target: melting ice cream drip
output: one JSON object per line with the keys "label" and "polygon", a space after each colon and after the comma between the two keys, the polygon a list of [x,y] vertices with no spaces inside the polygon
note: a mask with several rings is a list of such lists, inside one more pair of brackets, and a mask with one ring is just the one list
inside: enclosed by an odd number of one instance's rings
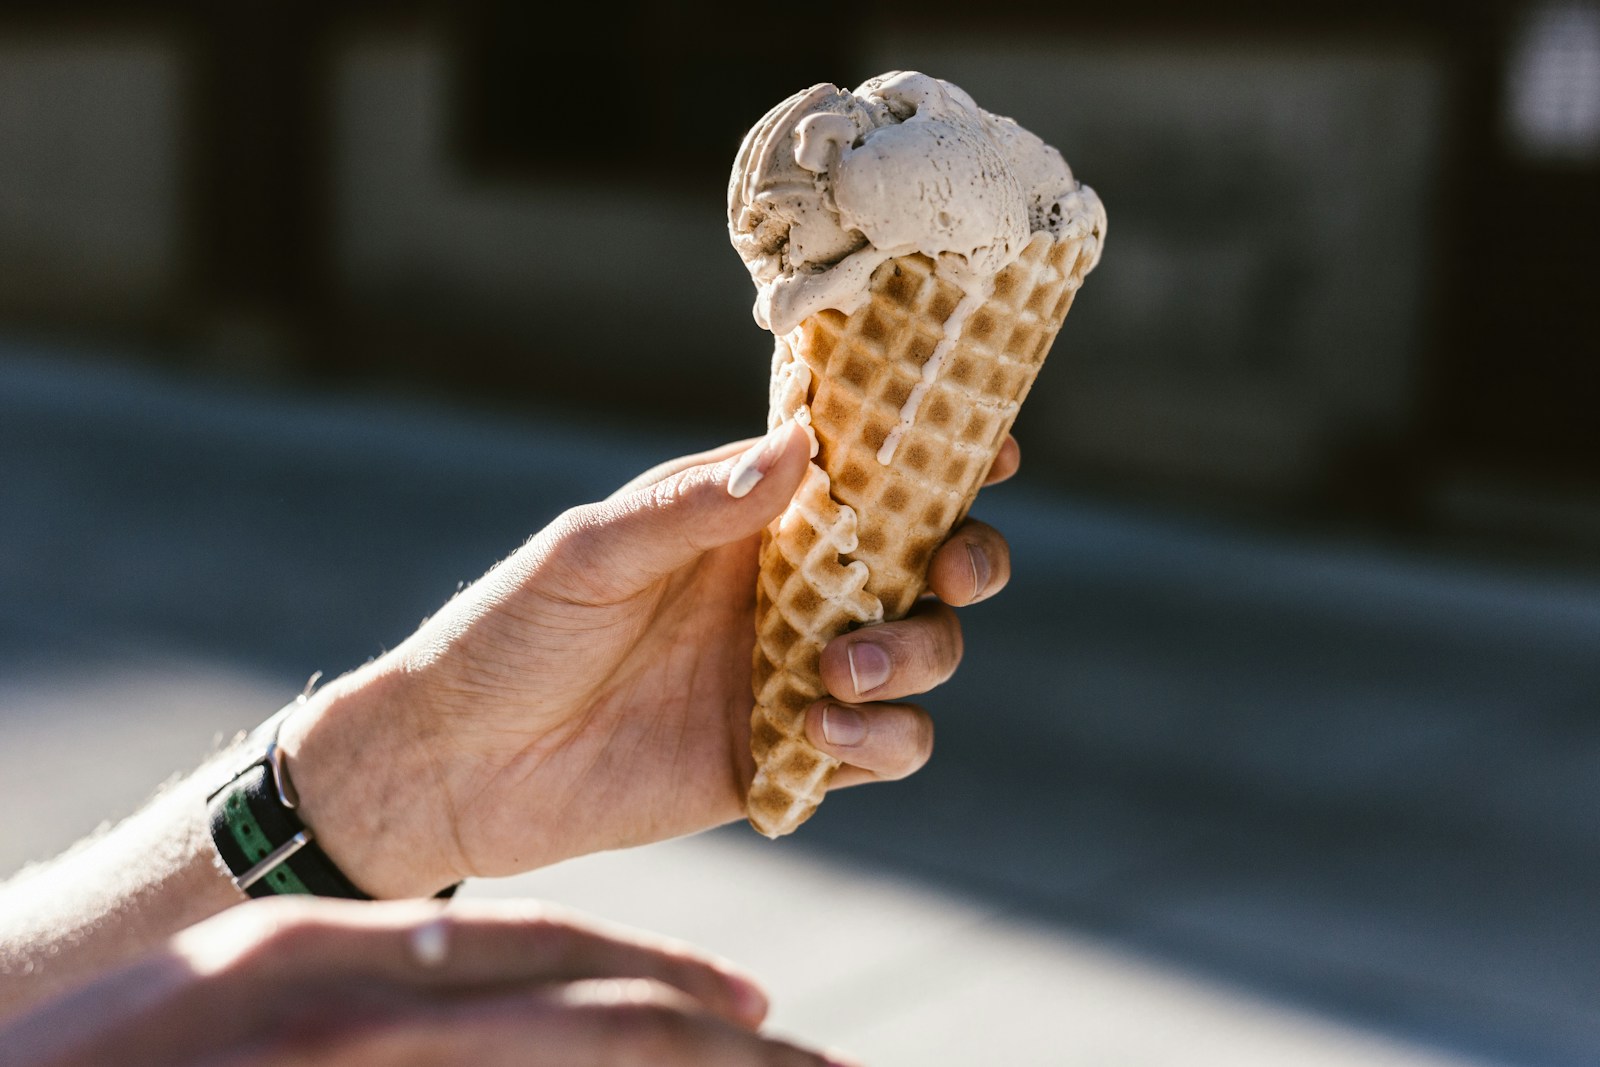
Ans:
{"label": "melting ice cream drip", "polygon": [[892,428],[876,455],[877,461],[884,465],[890,464],[901,440],[914,423],[924,397],[936,380],[948,355],[958,342],[967,321],[987,300],[992,293],[992,278],[985,282],[969,282],[964,288],[964,294],[944,324],[943,336],[921,368],[921,377],[900,409],[897,425]]}

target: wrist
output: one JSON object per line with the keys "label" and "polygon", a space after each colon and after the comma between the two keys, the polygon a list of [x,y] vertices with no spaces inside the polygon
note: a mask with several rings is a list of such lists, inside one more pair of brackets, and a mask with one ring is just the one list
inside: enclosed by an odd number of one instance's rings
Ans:
{"label": "wrist", "polygon": [[297,813],[331,861],[361,890],[377,899],[430,896],[461,880],[459,866],[446,845],[451,839],[435,768],[414,724],[421,716],[414,685],[406,673],[383,668],[380,660],[335,680],[311,696],[282,723],[278,743],[298,800]]}

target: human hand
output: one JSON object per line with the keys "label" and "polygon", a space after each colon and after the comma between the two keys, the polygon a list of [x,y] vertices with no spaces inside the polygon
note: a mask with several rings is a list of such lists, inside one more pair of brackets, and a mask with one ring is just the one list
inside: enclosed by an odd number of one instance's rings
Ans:
{"label": "human hand", "polygon": [[[760,530],[788,504],[807,466],[806,435],[788,423],[765,437],[674,460],[636,478],[603,501],[571,509],[457,596],[392,652],[326,687],[283,726],[283,741],[306,819],[333,860],[375,896],[426,895],[468,876],[506,876],[577,855],[680,836],[740,818],[754,768],[749,749],[754,597]],[[833,641],[822,654],[823,677],[835,699],[808,712],[807,735],[818,748],[843,760],[834,787],[906,776],[931,754],[933,726],[924,709],[901,700],[947,681],[962,657],[961,626],[952,608],[993,595],[1009,578],[1009,550],[999,532],[970,520],[956,530],[930,563],[930,595],[906,619],[858,629]],[[999,481],[1017,470],[1019,450],[1009,437],[988,480]],[[728,489],[736,470],[759,479],[737,498]]]}
{"label": "human hand", "polygon": [[0,1067],[354,1067],[393,1062],[415,1067],[648,1063],[665,1067],[824,1067],[842,1062],[759,1033],[768,1002],[757,984],[727,963],[682,944],[625,930],[530,902],[490,900],[360,902],[280,896],[241,904],[177,934],[162,949],[0,1026]]}

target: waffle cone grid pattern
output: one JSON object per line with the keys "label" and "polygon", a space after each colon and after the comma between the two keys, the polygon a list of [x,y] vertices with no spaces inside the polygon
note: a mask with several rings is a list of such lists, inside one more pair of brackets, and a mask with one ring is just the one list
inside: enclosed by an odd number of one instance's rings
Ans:
{"label": "waffle cone grid pattern", "polygon": [[850,314],[823,310],[775,343],[769,413],[772,426],[792,417],[811,424],[818,450],[793,503],[763,534],[758,581],[753,683],[752,748],[757,773],[747,798],[748,820],[765,837],[789,834],[815,812],[839,762],[811,745],[804,731],[806,708],[827,694],[820,672],[821,649],[833,638],[865,623],[902,618],[925,591],[931,556],[966,515],[1024,400],[1094,258],[1094,237],[1061,241],[1037,232],[1018,258],[998,274],[965,319],[952,324],[959,338],[946,349],[887,465],[877,458],[968,291],[927,256],[911,255],[886,261],[872,275],[867,303]]}

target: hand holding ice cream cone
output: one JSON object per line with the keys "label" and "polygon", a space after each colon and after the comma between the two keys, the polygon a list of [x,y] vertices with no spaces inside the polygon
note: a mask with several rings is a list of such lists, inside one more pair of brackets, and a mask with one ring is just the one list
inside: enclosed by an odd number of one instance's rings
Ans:
{"label": "hand holding ice cream cone", "polygon": [[768,424],[798,423],[811,438],[812,462],[794,500],[764,534],[758,583],[751,744],[758,771],[746,802],[751,823],[769,838],[793,832],[819,805],[840,763],[811,743],[806,730],[807,709],[826,694],[820,658],[828,642],[858,626],[904,617],[927,588],[932,556],[964,517],[1006,438],[1086,274],[1097,264],[1107,224],[1098,196],[1075,180],[1058,151],[1010,120],[981,110],[962,89],[918,72],[891,72],[848,92],[820,83],[776,105],[744,138],[729,181],[729,232],[757,287],[754,316],[774,337]]}

